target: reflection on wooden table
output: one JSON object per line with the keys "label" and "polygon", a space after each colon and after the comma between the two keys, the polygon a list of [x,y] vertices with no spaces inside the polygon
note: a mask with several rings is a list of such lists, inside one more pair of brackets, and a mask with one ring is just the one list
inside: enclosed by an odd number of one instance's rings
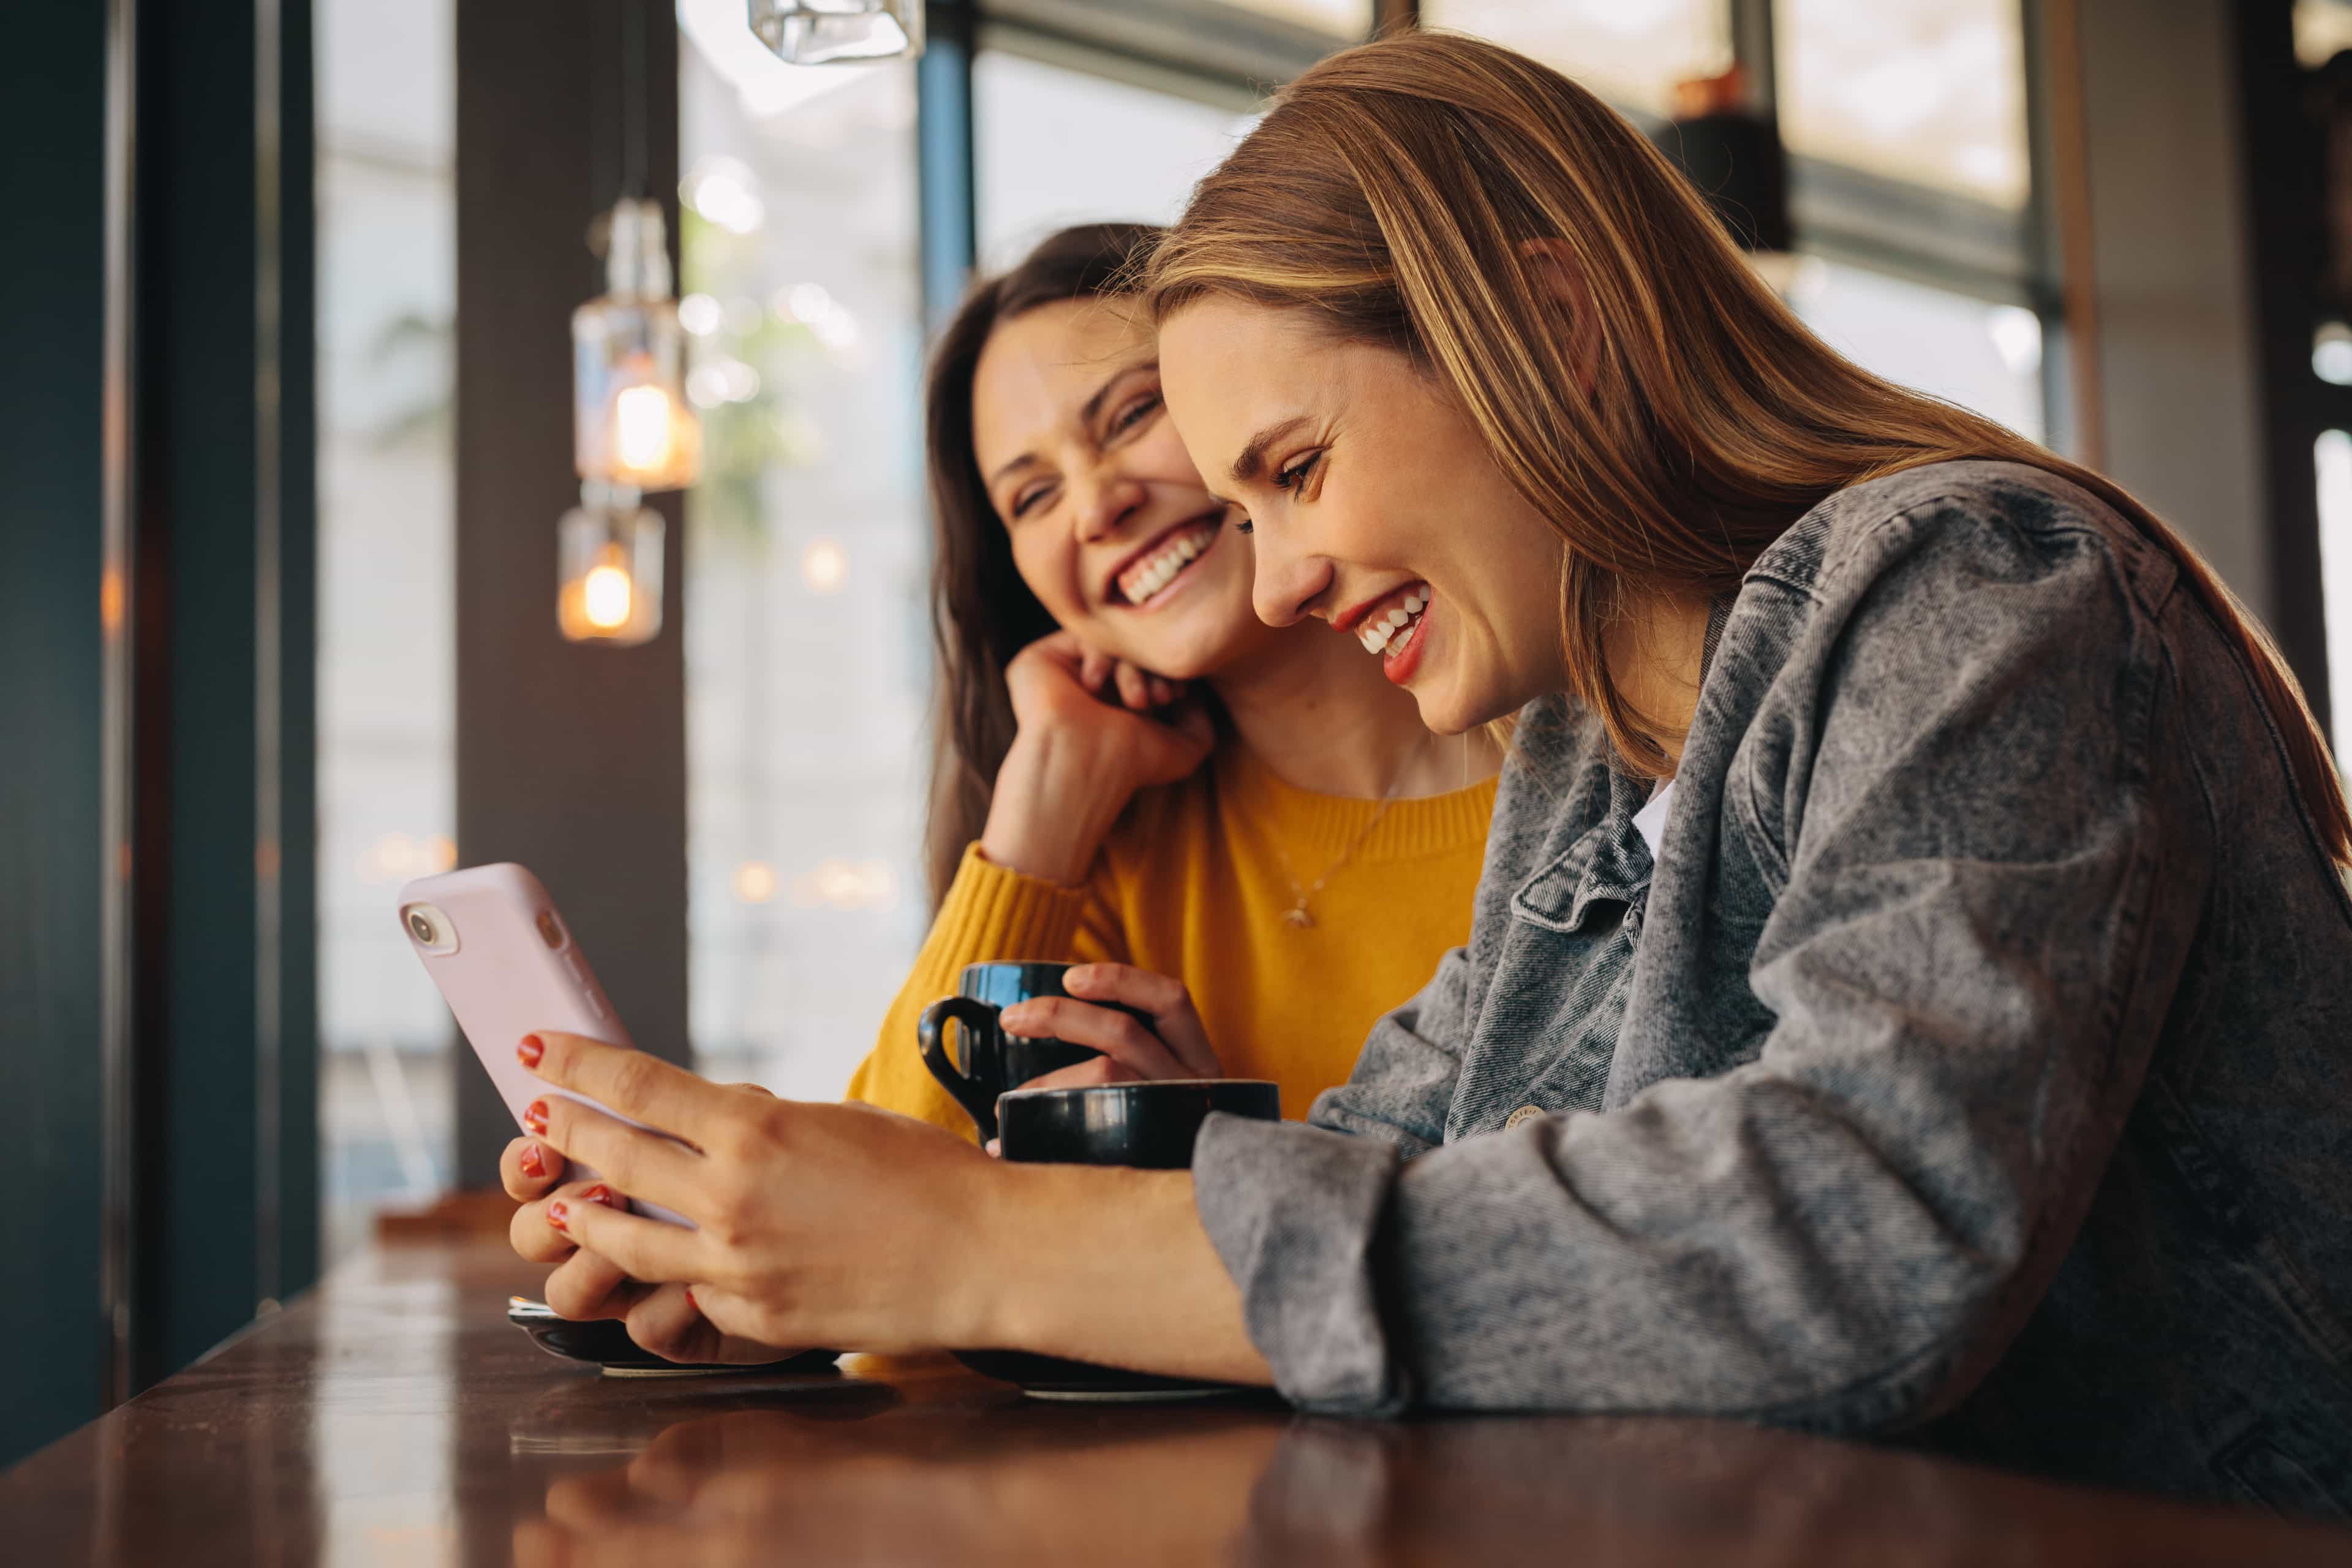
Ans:
{"label": "reflection on wooden table", "polygon": [[535,1283],[502,1249],[433,1245],[380,1249],[339,1272],[318,1295],[0,1479],[9,1562],[228,1563],[501,1562],[553,1565],[942,1562],[1295,1564],[1560,1562],[1597,1564],[2352,1563],[2352,1536],[2269,1518],[2066,1489],[1913,1454],[1720,1423],[1528,1416],[1347,1422],[1296,1416],[1272,1399],[1160,1405],[1044,1405],[939,1359],[848,1358],[837,1376],[609,1380],[548,1358],[502,1319],[505,1295]]}

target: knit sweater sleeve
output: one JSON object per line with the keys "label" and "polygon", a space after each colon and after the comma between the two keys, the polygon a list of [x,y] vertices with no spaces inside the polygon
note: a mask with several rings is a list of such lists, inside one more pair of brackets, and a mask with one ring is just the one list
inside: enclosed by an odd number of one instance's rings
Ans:
{"label": "knit sweater sleeve", "polygon": [[926,1121],[970,1139],[977,1136],[971,1117],[932,1078],[921,1058],[916,1038],[916,1022],[931,1001],[955,994],[961,971],[967,964],[1000,960],[1118,960],[1125,956],[1123,935],[1109,893],[1108,871],[1101,867],[1086,886],[1066,889],[991,863],[973,844],[969,848],[905,984],[886,1013],[876,1046],[853,1074],[845,1097]]}

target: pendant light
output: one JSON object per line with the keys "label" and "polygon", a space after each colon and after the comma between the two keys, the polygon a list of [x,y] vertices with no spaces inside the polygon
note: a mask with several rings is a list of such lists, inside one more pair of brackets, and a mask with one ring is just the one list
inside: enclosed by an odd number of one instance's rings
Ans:
{"label": "pendant light", "polygon": [[924,0],[746,0],[748,22],[752,31],[772,52],[790,64],[808,65],[873,60],[921,55],[924,43]]}
{"label": "pendant light", "polygon": [[576,310],[572,325],[575,356],[575,465],[581,479],[650,491],[683,488],[698,477],[700,427],[684,395],[685,339],[671,290],[665,219],[658,203],[625,196],[607,214],[607,291]]}
{"label": "pendant light", "polygon": [[701,428],[684,395],[686,337],[677,317],[663,208],[646,195],[645,0],[624,0],[622,195],[601,223],[607,289],[573,313],[575,468],[582,483],[582,505],[565,514],[559,526],[559,627],[568,639],[628,646],[646,642],[661,630],[663,519],[641,503],[644,492],[684,488],[697,480],[700,466]]}
{"label": "pendant light", "polygon": [[590,480],[583,482],[581,505],[566,513],[560,523],[558,622],[567,640],[633,647],[650,640],[661,630],[665,530],[662,515],[642,504],[639,490]]}

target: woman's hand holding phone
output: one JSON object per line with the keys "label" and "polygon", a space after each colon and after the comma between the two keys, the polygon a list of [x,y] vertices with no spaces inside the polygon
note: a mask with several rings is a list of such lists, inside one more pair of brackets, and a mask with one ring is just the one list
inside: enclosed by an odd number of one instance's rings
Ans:
{"label": "woman's hand holding phone", "polygon": [[[950,1198],[999,1167],[964,1142],[925,1123],[863,1106],[782,1102],[761,1089],[713,1085],[677,1067],[575,1036],[551,1032],[530,1038],[519,1054],[539,1077],[618,1110],[659,1135],[553,1092],[532,1107],[534,1133],[509,1144],[500,1169],[509,1194],[525,1202],[512,1221],[511,1242],[525,1258],[556,1265],[542,1294],[562,1316],[622,1318],[635,1342],[677,1360],[770,1362],[805,1343],[846,1344],[887,1352],[963,1342],[955,1307],[986,1269],[970,1249],[980,1238]],[[594,1167],[614,1190],[677,1210],[696,1230],[647,1220],[589,1194],[594,1184],[562,1181],[567,1163]]]}
{"label": "woman's hand holding phone", "polygon": [[[626,1199],[602,1180],[564,1180],[570,1163],[555,1148],[533,1136],[513,1139],[500,1155],[499,1169],[503,1190],[520,1205],[510,1221],[510,1245],[527,1260],[553,1265],[541,1296],[559,1315],[574,1321],[623,1320],[635,1343],[679,1363],[762,1364],[783,1358],[791,1351],[721,1332],[701,1314],[687,1284],[645,1285],[634,1280],[609,1258],[579,1245],[548,1221],[551,1205],[562,1204],[567,1217],[575,1205],[593,1203],[625,1212]],[[734,1090],[773,1100],[760,1085],[724,1086]]]}
{"label": "woman's hand holding phone", "polygon": [[1042,879],[1070,886],[1083,880],[1105,836],[1137,790],[1183,779],[1205,761],[1214,742],[1213,723],[1202,699],[1182,687],[1084,644],[1069,632],[1055,632],[1028,646],[1007,666],[1006,679],[1018,729],[996,782],[981,849],[992,862]]}
{"label": "woman's hand holding phone", "polygon": [[547,1198],[540,1223],[646,1285],[681,1288],[677,1297],[654,1289],[628,1315],[633,1338],[663,1334],[657,1313],[689,1305],[717,1331],[764,1346],[839,1345],[887,1354],[965,1345],[1034,1350],[1181,1376],[1265,1384],[1271,1373],[1246,1336],[1240,1295],[1198,1218],[1190,1172],[993,1162],[968,1142],[928,1123],[862,1105],[799,1103],[719,1088],[667,1062],[578,1036],[546,1032],[520,1054],[533,1077],[612,1110],[550,1094],[530,1142],[604,1173],[615,1189],[677,1212],[695,1228],[666,1224],[599,1203]]}

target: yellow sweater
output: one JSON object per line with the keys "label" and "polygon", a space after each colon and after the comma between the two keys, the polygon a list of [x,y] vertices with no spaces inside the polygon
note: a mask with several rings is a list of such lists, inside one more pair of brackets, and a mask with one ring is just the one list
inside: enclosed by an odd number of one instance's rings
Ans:
{"label": "yellow sweater", "polygon": [[969,848],[907,984],[887,1014],[877,1047],[854,1075],[847,1096],[975,1136],[970,1117],[931,1078],[916,1047],[915,1022],[930,1001],[954,993],[962,965],[1000,959],[1122,962],[1180,978],[1187,985],[1227,1075],[1277,1081],[1286,1118],[1303,1117],[1316,1094],[1347,1079],[1373,1021],[1419,991],[1446,950],[1465,942],[1496,789],[1493,779],[1444,795],[1396,801],[1308,902],[1314,925],[1301,930],[1281,918],[1297,902],[1292,881],[1310,888],[1372,822],[1379,802],[1310,794],[1288,785],[1230,739],[1206,766],[1179,784],[1139,794],[1112,831],[1086,885],[1069,889],[995,866]]}

